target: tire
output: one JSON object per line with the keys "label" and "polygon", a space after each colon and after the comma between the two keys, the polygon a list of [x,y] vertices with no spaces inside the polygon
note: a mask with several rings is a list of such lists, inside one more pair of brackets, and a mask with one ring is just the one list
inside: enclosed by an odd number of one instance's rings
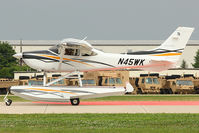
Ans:
{"label": "tire", "polygon": [[174,94],[174,93],[170,87],[169,92],[169,94]]}
{"label": "tire", "polygon": [[164,89],[160,89],[160,94],[165,94],[165,90]]}
{"label": "tire", "polygon": [[70,99],[71,104],[76,106],[79,105],[80,101],[79,98],[73,98],[75,99]]}
{"label": "tire", "polygon": [[10,106],[12,104],[12,100],[10,99],[9,99],[5,102],[6,106]]}
{"label": "tire", "polygon": [[140,89],[142,88],[138,88],[137,93],[138,94],[143,94],[142,90]]}

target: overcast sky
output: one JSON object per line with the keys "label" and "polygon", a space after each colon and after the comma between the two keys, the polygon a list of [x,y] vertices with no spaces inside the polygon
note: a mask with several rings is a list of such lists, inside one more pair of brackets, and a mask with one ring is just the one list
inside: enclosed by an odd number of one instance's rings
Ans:
{"label": "overcast sky", "polygon": [[184,26],[195,27],[195,30],[191,38],[193,40],[199,40],[199,0],[0,0],[0,40],[16,40],[20,39],[27,40],[59,40],[65,38],[76,38],[83,39],[86,35],[88,40],[164,40],[179,26]]}

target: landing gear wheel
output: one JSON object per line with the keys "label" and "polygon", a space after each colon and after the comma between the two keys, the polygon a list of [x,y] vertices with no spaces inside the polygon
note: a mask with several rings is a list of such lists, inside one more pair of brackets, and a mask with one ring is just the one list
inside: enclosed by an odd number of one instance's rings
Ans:
{"label": "landing gear wheel", "polygon": [[73,98],[75,99],[70,99],[71,104],[74,105],[79,105],[80,101],[79,98]]}
{"label": "landing gear wheel", "polygon": [[12,104],[12,100],[11,99],[7,99],[5,102],[6,106],[10,106]]}

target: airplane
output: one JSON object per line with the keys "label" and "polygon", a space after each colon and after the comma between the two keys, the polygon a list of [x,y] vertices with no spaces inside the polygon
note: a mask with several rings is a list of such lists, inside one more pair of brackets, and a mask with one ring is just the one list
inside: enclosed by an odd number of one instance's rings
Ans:
{"label": "airplane", "polygon": [[[13,56],[19,59],[22,58],[25,63],[32,68],[44,72],[43,82],[43,86],[12,86],[10,89],[11,93],[30,100],[53,101],[71,101],[71,105],[78,105],[81,99],[85,98],[106,96],[115,93],[119,94],[124,93],[124,88],[119,87],[104,87],[100,88],[96,87],[83,87],[81,81],[80,72],[91,71],[109,70],[128,69],[140,69],[149,71],[153,71],[157,72],[169,69],[175,67],[179,58],[182,54],[189,39],[194,29],[189,27],[178,27],[160,46],[156,48],[151,50],[143,51],[130,52],[118,54],[110,53],[106,53],[96,49],[89,43],[85,39],[81,40],[71,38],[62,40],[61,43],[54,46],[47,50],[32,51],[28,52],[18,53]],[[50,86],[53,84],[76,73],[78,75],[79,83],[79,87],[56,87]],[[48,83],[46,81],[47,76],[46,72],[69,72],[69,73],[55,80]],[[5,101],[8,106],[13,102],[5,97]],[[127,89],[133,90],[131,85],[127,83]]]}

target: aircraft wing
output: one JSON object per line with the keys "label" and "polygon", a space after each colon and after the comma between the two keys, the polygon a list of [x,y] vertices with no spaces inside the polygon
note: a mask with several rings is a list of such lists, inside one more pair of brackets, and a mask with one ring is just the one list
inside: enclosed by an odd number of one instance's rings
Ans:
{"label": "aircraft wing", "polygon": [[83,40],[77,40],[79,41],[75,40],[74,42],[74,39],[65,39],[63,40],[62,40],[60,45],[67,47],[76,47],[86,49],[91,51],[93,49],[92,45]]}

